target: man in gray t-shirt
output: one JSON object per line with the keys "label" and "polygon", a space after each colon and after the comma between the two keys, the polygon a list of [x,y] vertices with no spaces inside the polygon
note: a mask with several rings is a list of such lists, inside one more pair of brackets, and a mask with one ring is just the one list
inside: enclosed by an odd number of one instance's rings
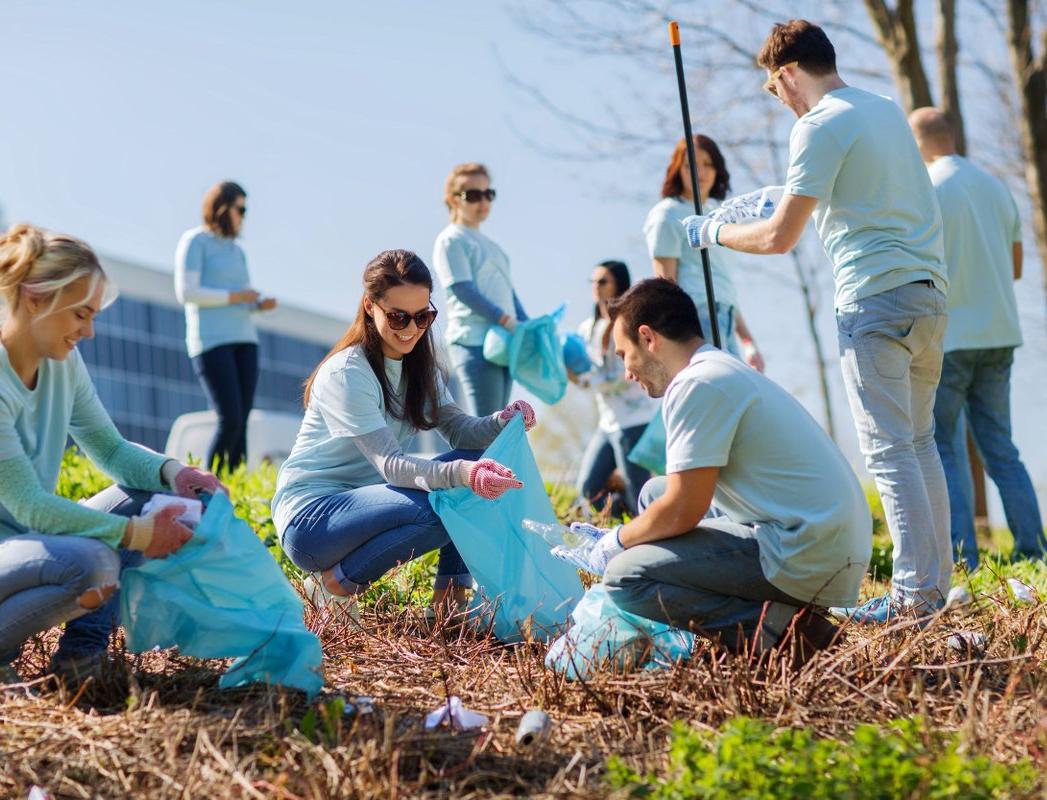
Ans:
{"label": "man in gray t-shirt", "polygon": [[871,516],[855,474],[831,439],[793,397],[770,379],[704,342],[695,306],[685,292],[667,279],[641,281],[612,305],[614,343],[630,378],[639,382],[651,397],[664,397],[663,413],[667,435],[667,476],[649,481],[640,495],[641,513],[627,524],[608,531],[586,531],[601,537],[586,568],[602,574],[610,597],[624,610],[718,638],[734,651],[760,651],[795,639],[804,658],[830,641],[836,628],[810,608],[854,603],[871,552]]}

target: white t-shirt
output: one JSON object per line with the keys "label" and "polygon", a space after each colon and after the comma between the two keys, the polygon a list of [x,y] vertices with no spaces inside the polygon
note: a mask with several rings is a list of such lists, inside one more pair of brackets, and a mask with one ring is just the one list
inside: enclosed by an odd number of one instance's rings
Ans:
{"label": "white t-shirt", "polygon": [[664,398],[663,415],[667,432],[667,474],[710,466],[720,468],[713,504],[732,521],[754,527],[763,572],[769,582],[795,598],[830,607],[854,604],[871,554],[871,515],[856,475],[835,444],[795,398],[771,380],[708,344],[697,350],[689,365],[672,380]]}
{"label": "white t-shirt", "polygon": [[[281,533],[298,512],[314,499],[365,486],[380,484],[386,481],[351,439],[387,427],[404,447],[418,430],[408,421],[395,418],[386,407],[379,381],[366,357],[362,345],[353,345],[332,356],[323,363],[312,385],[310,399],[292,452],[280,468],[272,504],[274,522]],[[385,358],[385,367],[389,382],[397,397],[403,397],[402,360]],[[440,381],[440,406],[453,403],[445,385]]]}
{"label": "white t-shirt", "polygon": [[920,280],[931,280],[943,293],[947,288],[941,216],[935,193],[903,111],[890,99],[848,86],[827,92],[813,108],[795,122],[790,135],[790,159],[785,192],[818,200],[813,216],[825,250],[833,264],[837,307]]}
{"label": "white t-shirt", "polygon": [[613,338],[609,340],[608,349],[604,350],[602,343],[604,333],[610,325],[606,319],[593,317],[582,323],[578,330],[579,335],[585,340],[588,354],[593,364],[591,372],[584,376],[594,390],[599,414],[598,428],[607,433],[613,433],[625,429],[648,424],[658,411],[658,401],[649,397],[637,382],[626,380],[623,360],[616,355],[613,344]]}
{"label": "white t-shirt", "polygon": [[[439,281],[444,290],[461,281],[472,281],[480,293],[505,313],[515,317],[515,306],[509,258],[499,245],[479,231],[460,224],[449,224],[438,236],[434,245],[433,266]],[[487,331],[492,323],[486,318],[474,312],[462,301],[447,293],[448,319],[445,339],[449,344],[482,345]]]}
{"label": "white t-shirt", "polygon": [[[694,214],[693,204],[678,197],[670,197],[661,199],[648,213],[644,226],[644,231],[648,252],[651,257],[673,258],[678,260],[677,284],[692,298],[698,308],[704,308],[707,302],[700,250],[690,246],[682,219]],[[731,274],[736,267],[736,255],[726,248],[708,248],[716,304],[723,306],[734,306],[739,302]],[[710,199],[703,207],[703,212],[707,213],[720,206],[717,201]]]}
{"label": "white t-shirt", "polygon": [[1019,318],[1013,283],[1013,244],[1021,241],[1021,220],[1015,201],[1002,181],[981,169],[962,156],[952,155],[937,159],[928,169],[938,197],[944,223],[945,257],[949,277],[948,320],[944,343],[945,351],[1019,346],[1022,342]]}

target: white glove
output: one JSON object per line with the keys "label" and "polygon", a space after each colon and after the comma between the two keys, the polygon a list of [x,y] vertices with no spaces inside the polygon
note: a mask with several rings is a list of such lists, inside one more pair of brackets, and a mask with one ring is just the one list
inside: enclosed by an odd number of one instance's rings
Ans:
{"label": "white glove", "polygon": [[728,199],[721,206],[710,213],[709,217],[723,223],[742,223],[771,217],[784,194],[784,186],[769,186],[758,190]]}
{"label": "white glove", "polygon": [[575,522],[570,525],[571,531],[588,537],[594,541],[592,548],[570,548],[558,546],[551,549],[551,554],[568,562],[579,568],[597,575],[603,575],[610,560],[624,550],[619,539],[620,525],[612,529],[600,528],[587,523]]}
{"label": "white glove", "polygon": [[692,215],[685,218],[680,222],[685,226],[690,247],[702,249],[719,244],[717,237],[719,230],[724,223],[717,220],[710,216],[702,215]]}

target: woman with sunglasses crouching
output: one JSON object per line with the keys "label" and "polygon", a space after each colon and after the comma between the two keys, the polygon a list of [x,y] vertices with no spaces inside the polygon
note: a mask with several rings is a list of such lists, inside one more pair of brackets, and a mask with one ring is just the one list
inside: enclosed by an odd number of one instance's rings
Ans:
{"label": "woman with sunglasses crouching", "polygon": [[498,245],[480,232],[479,228],[489,215],[496,193],[490,186],[490,177],[486,167],[478,163],[465,163],[454,167],[445,184],[445,203],[450,213],[451,222],[438,236],[435,243],[433,261],[435,271],[447,296],[448,321],[446,335],[450,359],[462,390],[467,411],[478,416],[490,414],[506,405],[513,382],[508,369],[484,360],[483,345],[487,331],[497,324],[512,332],[518,322],[528,319],[512,284],[508,257]]}
{"label": "woman with sunglasses crouching", "polygon": [[[463,603],[472,578],[425,494],[429,491],[462,486],[489,500],[522,485],[507,467],[479,456],[516,413],[522,413],[527,431],[536,423],[530,405],[519,400],[490,415],[479,418],[465,414],[451,399],[438,366],[430,328],[438,313],[431,305],[432,278],[426,265],[412,251],[392,250],[380,253],[364,268],[362,297],[354,323],[310,376],[305,389],[305,416],[292,452],[280,470],[272,506],[274,520],[283,548],[295,564],[309,573],[304,586],[308,599],[358,619],[355,597],[391,568],[439,548],[440,554],[434,589],[433,607]],[[432,460],[404,454],[403,447],[419,430],[436,429],[455,449]]]}

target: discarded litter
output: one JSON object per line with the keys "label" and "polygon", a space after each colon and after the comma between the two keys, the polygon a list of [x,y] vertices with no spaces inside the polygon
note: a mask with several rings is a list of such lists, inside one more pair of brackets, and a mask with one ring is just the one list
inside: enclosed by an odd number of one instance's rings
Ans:
{"label": "discarded litter", "polygon": [[457,695],[448,698],[446,702],[426,716],[425,723],[425,729],[434,729],[449,719],[451,725],[457,730],[463,731],[481,727],[487,723],[488,719],[484,714],[466,709]]}
{"label": "discarded litter", "polygon": [[182,497],[159,493],[154,495],[143,505],[141,514],[145,516],[170,506],[182,506],[186,509],[177,517],[178,521],[187,526],[194,527],[201,521],[203,505],[199,499]]}
{"label": "discarded litter", "polygon": [[981,654],[985,649],[987,642],[986,636],[980,632],[972,631],[958,631],[950,635],[947,641],[947,646],[951,649],[963,653]]}
{"label": "discarded litter", "polygon": [[549,736],[552,725],[550,717],[543,711],[535,709],[525,713],[520,722],[515,735],[515,743],[519,749],[530,749],[541,745]]}
{"label": "discarded litter", "polygon": [[361,716],[374,713],[374,698],[369,696],[357,696],[350,699],[345,700],[344,715],[348,716],[356,714]]}
{"label": "discarded litter", "polygon": [[945,606],[947,608],[965,605],[969,604],[972,599],[971,593],[965,585],[958,585],[951,588],[947,596]]}
{"label": "discarded litter", "polygon": [[1013,577],[1006,580],[1015,601],[1020,604],[1033,604],[1037,602],[1035,593],[1032,587],[1018,579]]}

